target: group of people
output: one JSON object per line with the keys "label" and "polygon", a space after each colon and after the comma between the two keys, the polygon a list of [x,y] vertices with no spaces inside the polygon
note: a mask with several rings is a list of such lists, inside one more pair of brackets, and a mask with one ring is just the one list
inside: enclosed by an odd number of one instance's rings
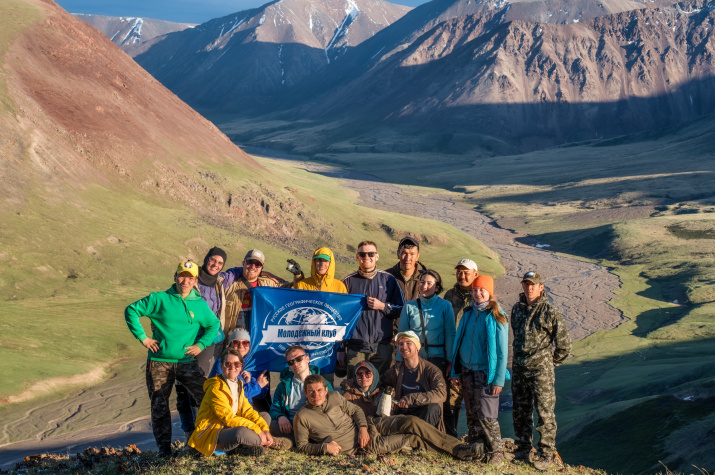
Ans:
{"label": "group of people", "polygon": [[[398,263],[387,271],[379,270],[377,244],[366,240],[357,245],[357,270],[341,280],[335,279],[335,256],[324,246],[312,255],[310,276],[306,278],[297,262],[290,260],[287,268],[295,277],[287,282],[264,270],[265,255],[255,248],[247,253],[241,266],[225,270],[226,252],[214,246],[200,264],[182,261],[174,276],[174,285],[164,292],[156,292],[126,307],[125,318],[132,333],[149,350],[146,372],[154,436],[161,456],[172,455],[169,395],[176,384],[177,406],[188,445],[207,456],[217,452],[260,455],[268,448],[318,454],[389,453],[421,449],[447,453],[461,460],[483,460],[500,467],[504,462],[504,446],[498,421],[499,397],[506,381],[511,377],[516,458],[532,462],[539,469],[563,465],[555,447],[554,368],[570,354],[570,340],[562,315],[547,299],[542,278],[537,272],[526,272],[521,283],[523,292],[508,317],[495,298],[493,277],[479,274],[476,262],[465,257],[455,265],[456,284],[439,298],[444,289],[440,274],[420,263],[419,242],[410,236],[398,242]],[[243,371],[250,348],[251,319],[266,318],[252,313],[252,289],[259,286],[280,286],[308,290],[366,295],[366,303],[349,339],[340,343],[348,376],[338,390],[333,390],[334,374],[321,375],[305,348],[296,344],[285,351],[286,366],[271,398],[269,373]],[[466,407],[468,434],[463,442],[457,438],[457,424],[462,401]],[[511,375],[507,368],[510,321],[514,336]],[[140,317],[150,317],[153,334],[149,337],[140,325]],[[537,414],[538,452],[533,447],[534,410]]]}

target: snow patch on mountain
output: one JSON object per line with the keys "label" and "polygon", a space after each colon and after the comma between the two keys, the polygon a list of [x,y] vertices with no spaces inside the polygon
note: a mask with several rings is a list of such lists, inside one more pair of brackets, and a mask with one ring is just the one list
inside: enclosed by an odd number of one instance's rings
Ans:
{"label": "snow patch on mountain", "polygon": [[141,30],[143,23],[143,18],[131,18],[126,21],[135,21],[132,27],[118,44],[120,46],[129,43],[137,44],[141,39]]}
{"label": "snow patch on mountain", "polygon": [[346,15],[343,19],[341,25],[336,30],[331,40],[326,47],[325,50],[327,61],[330,64],[330,59],[328,51],[333,45],[348,33],[349,27],[350,25],[359,14],[360,10],[353,0],[348,0],[348,5],[345,11]]}

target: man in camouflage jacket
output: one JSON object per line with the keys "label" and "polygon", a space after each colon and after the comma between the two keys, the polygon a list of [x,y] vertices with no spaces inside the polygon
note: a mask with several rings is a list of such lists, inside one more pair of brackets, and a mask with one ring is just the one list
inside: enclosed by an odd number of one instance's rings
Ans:
{"label": "man in camouflage jacket", "polygon": [[539,447],[541,455],[539,462],[547,467],[562,463],[555,448],[556,422],[554,413],[555,401],[555,378],[554,367],[564,361],[570,353],[571,344],[565,322],[559,310],[547,300],[542,278],[537,272],[527,272],[522,279],[522,287],[524,291],[520,296],[520,301],[513,306],[510,320],[514,334],[514,348],[512,385],[514,429],[518,448],[517,454],[524,458],[528,457],[532,450],[533,412],[535,408],[538,418],[536,429],[540,435]]}

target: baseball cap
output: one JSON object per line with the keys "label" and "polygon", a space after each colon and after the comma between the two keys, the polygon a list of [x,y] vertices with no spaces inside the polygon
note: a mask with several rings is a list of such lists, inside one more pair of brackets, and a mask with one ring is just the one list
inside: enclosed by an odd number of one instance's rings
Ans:
{"label": "baseball cap", "polygon": [[189,260],[183,261],[177,266],[176,274],[180,274],[184,272],[190,273],[192,277],[198,277],[199,273],[199,266],[195,263]]}
{"label": "baseball cap", "polygon": [[398,248],[399,249],[405,245],[411,245],[416,246],[419,251],[419,243],[415,238],[407,236],[407,237],[402,238],[399,243]]}
{"label": "baseball cap", "polygon": [[254,260],[259,261],[262,265],[265,264],[265,257],[262,251],[261,251],[257,249],[251,249],[246,255],[244,259],[244,261]]}
{"label": "baseball cap", "polygon": [[538,273],[533,271],[528,271],[523,277],[522,282],[529,282],[529,283],[538,285],[539,284],[543,284],[543,280],[542,276]]}
{"label": "baseball cap", "polygon": [[463,259],[459,261],[455,267],[455,269],[460,266],[476,271],[474,272],[478,272],[478,267],[474,260],[468,259]]}
{"label": "baseball cap", "polygon": [[331,261],[331,257],[329,255],[325,254],[318,254],[313,257],[314,261],[316,259],[322,259],[330,262]]}
{"label": "baseball cap", "polygon": [[410,331],[401,332],[396,335],[394,339],[395,343],[399,343],[400,338],[408,338],[412,340],[417,348],[418,352],[421,348],[421,343],[418,336],[414,331],[410,330]]}

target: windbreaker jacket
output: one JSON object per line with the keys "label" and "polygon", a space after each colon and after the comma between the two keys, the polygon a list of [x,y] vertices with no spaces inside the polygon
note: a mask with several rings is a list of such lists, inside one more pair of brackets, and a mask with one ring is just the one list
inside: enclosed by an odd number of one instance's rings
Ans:
{"label": "windbreaker jacket", "polygon": [[[292,388],[291,382],[293,374],[290,368],[284,368],[280,374],[280,381],[277,386],[273,396],[273,400],[270,409],[269,414],[272,420],[276,420],[281,416],[289,418],[289,411],[287,406],[289,401]],[[320,374],[318,366],[310,365],[309,364],[310,374]],[[327,383],[329,391],[333,391],[333,388],[329,381]]]}
{"label": "windbreaker jacket", "polygon": [[253,408],[244,396],[242,385],[239,380],[238,399],[238,409],[237,414],[232,413],[233,399],[230,388],[222,375],[206,380],[204,387],[205,395],[202,401],[196,418],[195,429],[189,440],[188,445],[207,456],[212,455],[216,448],[219,433],[222,429],[236,427],[246,427],[252,430],[257,434],[269,430],[268,424]]}
{"label": "windbreaker jacket", "polygon": [[357,272],[352,273],[342,280],[350,294],[363,294],[368,297],[372,297],[386,303],[386,308],[381,311],[364,308],[351,337],[347,342],[347,346],[350,350],[366,353],[376,353],[378,344],[389,344],[393,335],[393,320],[398,319],[404,303],[402,292],[395,278],[390,274],[379,269],[376,275],[371,279],[363,277]]}
{"label": "windbreaker jacket", "polygon": [[[513,364],[526,369],[538,369],[544,364],[560,364],[567,358],[571,350],[571,343],[566,324],[559,310],[549,302],[545,292],[533,304],[529,305],[524,294],[520,294],[520,300],[512,307],[511,323],[514,335],[513,347],[514,351]],[[552,354],[552,345],[555,347]]]}
{"label": "windbreaker jacket", "polygon": [[[152,323],[152,338],[158,341],[160,349],[157,353],[148,352],[148,358],[155,361],[186,363],[191,361],[195,358],[185,356],[186,347],[196,344],[202,350],[213,343],[221,324],[196,289],[192,290],[186,298],[182,298],[173,285],[166,291],[153,293],[127,306],[125,310],[125,320],[131,332],[140,342],[147,338],[140,322],[140,317],[148,317]],[[205,333],[196,340],[202,327]]]}
{"label": "windbreaker jacket", "polygon": [[294,288],[308,290],[341,293],[347,293],[346,286],[342,281],[335,279],[335,259],[331,250],[326,247],[317,249],[314,253],[312,257],[322,254],[330,256],[330,262],[328,270],[325,276],[319,276],[316,271],[315,264],[315,260],[311,258],[311,277],[303,279],[294,284]]}
{"label": "windbreaker jacket", "polygon": [[[428,299],[417,297],[422,305],[422,311],[425,326],[423,330],[417,300],[410,301],[404,306],[399,319],[398,332],[411,330],[415,332],[422,343],[422,347],[419,353],[420,357],[425,358],[439,357],[446,358],[450,356],[454,341],[456,330],[453,311],[450,303],[436,295]],[[398,351],[395,359],[399,362],[402,358]]]}
{"label": "windbreaker jacket", "polygon": [[[496,321],[491,308],[480,311],[471,306],[465,310],[464,315],[460,322],[453,348],[451,352],[451,359],[453,363],[451,377],[458,378],[462,370],[459,353],[460,347],[466,336],[465,331],[467,324],[473,319],[477,319],[476,324],[484,324],[484,332],[478,332],[486,337],[480,343],[486,349],[487,361],[479,362],[487,367],[487,383],[503,387],[506,380],[511,378],[506,368],[508,356],[508,329],[506,324],[502,325]],[[506,317],[506,313],[502,311],[500,306],[501,313]]]}

